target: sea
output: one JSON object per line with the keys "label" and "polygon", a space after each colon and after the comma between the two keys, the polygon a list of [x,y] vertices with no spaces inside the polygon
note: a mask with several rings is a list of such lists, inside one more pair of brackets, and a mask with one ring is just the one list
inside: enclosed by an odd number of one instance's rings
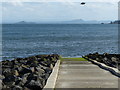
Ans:
{"label": "sea", "polygon": [[80,57],[88,54],[91,53],[99,52],[100,53],[118,53],[118,25],[116,24],[3,24],[2,27],[2,56],[3,56],[2,60],[11,60],[15,58],[20,58],[37,55],[42,54],[58,54],[64,57]]}

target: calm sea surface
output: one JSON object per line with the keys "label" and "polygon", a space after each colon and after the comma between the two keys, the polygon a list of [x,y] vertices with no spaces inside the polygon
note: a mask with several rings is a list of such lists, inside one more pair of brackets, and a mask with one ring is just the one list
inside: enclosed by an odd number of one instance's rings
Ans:
{"label": "calm sea surface", "polygon": [[9,24],[4,24],[3,27],[3,45],[2,43],[3,49],[3,59],[11,59],[19,57],[25,57],[40,54],[50,54],[54,53],[59,54],[65,57],[76,57],[84,55],[91,53],[97,52],[102,53],[106,52],[109,53],[117,53],[118,51],[118,26],[113,24],[103,24],[105,25],[99,24],[36,24],[28,25],[30,24],[23,25],[15,24],[7,25]]}

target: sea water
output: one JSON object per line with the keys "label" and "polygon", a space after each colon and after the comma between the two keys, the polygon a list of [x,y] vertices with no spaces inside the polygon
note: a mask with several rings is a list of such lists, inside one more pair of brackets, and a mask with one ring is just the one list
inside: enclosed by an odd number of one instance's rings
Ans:
{"label": "sea water", "polygon": [[75,57],[82,56],[87,54],[96,52],[103,53],[107,52],[108,53],[117,53],[118,51],[118,26],[115,24],[3,24],[2,29],[2,50],[3,60],[7,59],[11,59],[19,57],[26,57],[41,54],[59,54],[65,57]]}

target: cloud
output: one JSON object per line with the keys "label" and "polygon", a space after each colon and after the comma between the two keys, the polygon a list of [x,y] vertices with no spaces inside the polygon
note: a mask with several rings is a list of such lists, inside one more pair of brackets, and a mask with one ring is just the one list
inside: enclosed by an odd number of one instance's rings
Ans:
{"label": "cloud", "polygon": [[29,11],[34,11],[34,8],[26,7],[25,9]]}
{"label": "cloud", "polygon": [[0,2],[19,2],[17,1],[22,2],[67,2],[65,1],[70,2],[119,2],[119,0],[3,0]]}
{"label": "cloud", "polygon": [[2,11],[7,11],[7,8],[6,7],[2,7]]}
{"label": "cloud", "polygon": [[[87,2],[85,3],[90,2],[94,2],[98,3],[102,2],[103,3],[108,2],[114,5],[114,7],[116,7],[116,3],[120,2],[118,1],[120,0],[4,0],[0,1],[1,2],[6,2],[10,3],[15,6],[21,6],[22,7],[24,2],[41,2],[45,3],[54,2],[59,2],[66,5],[71,8],[77,7],[76,6],[75,2]],[[93,7],[99,7],[97,5],[93,5]],[[31,9],[30,9],[28,10],[33,10]],[[87,5],[87,4],[86,3],[86,5]]]}
{"label": "cloud", "polygon": [[15,6],[23,6],[23,3],[19,1],[20,2],[11,2],[11,4],[13,4]]}
{"label": "cloud", "polygon": [[[48,0],[45,2],[23,2],[20,0],[16,2],[7,2],[3,5],[4,9],[4,21],[21,21],[19,20],[33,21],[52,20],[68,20],[77,19],[94,20],[106,19],[107,20],[116,18],[116,15],[118,14],[114,14],[118,11],[114,9],[117,7],[116,2],[113,3],[109,2],[105,3],[103,2],[99,3],[95,2],[86,2],[86,5],[81,7],[80,2],[72,2],[68,0],[62,0],[58,2],[49,3]],[[41,0],[41,1],[45,1],[46,0]],[[115,4],[115,7],[114,6]],[[9,18],[10,17],[12,18]]]}

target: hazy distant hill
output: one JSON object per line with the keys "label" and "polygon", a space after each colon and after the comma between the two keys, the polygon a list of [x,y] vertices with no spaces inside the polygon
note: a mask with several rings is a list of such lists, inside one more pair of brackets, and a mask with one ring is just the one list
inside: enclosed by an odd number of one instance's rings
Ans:
{"label": "hazy distant hill", "polygon": [[110,24],[120,24],[120,20],[117,20],[113,22],[110,22]]}
{"label": "hazy distant hill", "polygon": [[14,24],[34,24],[36,23],[32,22],[21,21],[16,23]]}
{"label": "hazy distant hill", "polygon": [[66,21],[54,21],[56,22],[52,21],[46,22],[48,21],[44,22],[40,21],[42,22],[31,22],[21,21],[14,24],[97,24],[106,23],[107,24],[111,21],[97,21],[95,20],[87,21],[80,19],[74,19],[76,20]]}
{"label": "hazy distant hill", "polygon": [[77,20],[66,21],[62,23],[64,23],[77,24],[98,24],[105,23],[109,23],[111,21],[97,21],[95,20],[85,21],[81,19],[75,19]]}

